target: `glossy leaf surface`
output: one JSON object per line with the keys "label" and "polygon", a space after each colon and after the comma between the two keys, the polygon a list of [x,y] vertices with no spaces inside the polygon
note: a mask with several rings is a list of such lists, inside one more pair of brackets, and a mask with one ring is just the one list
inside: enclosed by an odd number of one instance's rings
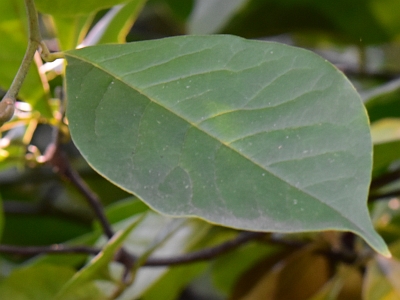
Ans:
{"label": "glossy leaf surface", "polygon": [[366,204],[371,168],[371,141],[366,113],[358,95],[346,78],[329,63],[311,52],[279,44],[246,40],[231,36],[187,36],[121,45],[105,45],[67,52],[68,118],[73,139],[85,158],[97,171],[122,188],[133,193],[156,210],[170,215],[183,216],[196,216],[218,224],[240,229],[285,232],[312,231],[332,229],[352,231],[363,236],[370,245],[382,253],[387,254],[387,247],[371,226]]}

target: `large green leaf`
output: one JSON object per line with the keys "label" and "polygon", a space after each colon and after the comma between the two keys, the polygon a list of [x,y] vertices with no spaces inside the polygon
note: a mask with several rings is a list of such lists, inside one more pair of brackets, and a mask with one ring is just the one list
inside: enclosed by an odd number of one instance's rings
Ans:
{"label": "large green leaf", "polygon": [[186,36],[121,45],[104,45],[67,52],[68,116],[72,137],[85,158],[97,171],[122,188],[132,192],[156,210],[167,214],[179,216],[196,216],[218,224],[240,229],[285,232],[328,230],[348,230],[362,235],[371,246],[382,253],[388,254],[385,244],[372,227],[366,204],[371,168],[371,141],[367,118],[359,96],[346,78],[329,63],[311,52],[279,44],[246,40],[231,36]]}

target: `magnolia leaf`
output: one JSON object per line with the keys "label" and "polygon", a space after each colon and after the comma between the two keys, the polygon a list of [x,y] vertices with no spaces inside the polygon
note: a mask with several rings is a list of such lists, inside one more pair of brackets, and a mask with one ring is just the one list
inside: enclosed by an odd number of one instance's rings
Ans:
{"label": "magnolia leaf", "polygon": [[196,216],[214,223],[245,230],[287,232],[330,230],[351,231],[360,235],[378,252],[389,256],[386,245],[372,227],[366,203],[371,174],[372,148],[367,116],[359,96],[345,76],[325,60],[308,51],[275,43],[245,40],[234,36],[182,36],[171,38],[120,45],[103,45],[66,52],[68,105],[67,112],[72,137],[84,157],[95,170],[120,187],[133,193],[157,211],[173,216]]}

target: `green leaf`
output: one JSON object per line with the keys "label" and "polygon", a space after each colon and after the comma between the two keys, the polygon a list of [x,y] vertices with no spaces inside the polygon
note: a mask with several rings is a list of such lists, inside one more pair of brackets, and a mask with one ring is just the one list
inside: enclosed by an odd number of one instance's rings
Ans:
{"label": "green leaf", "polygon": [[[289,33],[305,33],[309,36],[311,34],[322,33],[336,39],[346,42],[368,44],[387,42],[396,39],[400,32],[399,24],[395,21],[400,18],[400,9],[396,0],[337,0],[333,6],[330,0],[248,0],[245,6],[229,19],[224,28],[217,32],[236,34],[245,37],[262,37]],[[229,0],[219,0],[229,5]]]}
{"label": "green leaf", "polygon": [[[367,97],[365,105],[371,122],[372,124],[380,119],[389,118],[400,118],[400,107],[399,103],[400,93],[398,89],[399,82],[396,82],[394,90],[386,88],[382,91],[378,88],[377,88],[371,92],[372,96]],[[392,83],[388,83],[387,86],[390,87]]]}
{"label": "green leaf", "polygon": [[195,216],[225,226],[249,230],[287,232],[330,230],[352,231],[360,235],[376,250],[387,255],[387,247],[372,227],[366,204],[371,172],[371,141],[367,117],[359,96],[343,74],[326,61],[311,52],[275,43],[246,40],[231,36],[186,36],[121,45],[105,45],[66,52],[68,63],[67,72],[68,116],[72,137],[86,160],[101,174],[122,188],[133,193],[153,208],[166,214],[178,216]]}
{"label": "green leaf", "polygon": [[4,218],[3,203],[2,198],[0,193],[0,239],[3,233],[4,223]]}
{"label": "green leaf", "polygon": [[314,294],[328,281],[331,272],[329,262],[325,257],[319,255],[315,255],[315,251],[322,250],[315,244],[303,248],[295,252],[286,258],[281,260],[270,260],[271,257],[267,257],[264,261],[260,262],[251,269],[242,274],[241,278],[237,280],[236,285],[230,298],[234,300],[241,299],[266,299],[270,300],[289,299],[297,299],[299,300],[308,299]]}
{"label": "green leaf", "polygon": [[249,0],[216,0],[212,1],[202,0],[197,0],[192,14],[189,21],[189,27],[188,32],[195,34],[208,34],[217,32],[226,22]]}
{"label": "green leaf", "polygon": [[205,270],[208,264],[207,262],[198,262],[180,266],[176,266],[168,270],[165,275],[161,277],[161,279],[154,283],[149,290],[145,292],[141,299],[144,300],[151,300],[155,299],[172,300],[179,299],[179,295],[190,282],[202,272]]}
{"label": "green leaf", "polygon": [[25,300],[53,300],[55,295],[62,286],[66,282],[73,276],[74,270],[69,267],[43,264],[45,265],[36,265],[23,268],[19,268],[13,271],[10,276],[0,283],[0,294],[2,299]]}
{"label": "green leaf", "polygon": [[87,32],[93,19],[93,13],[92,15],[64,16],[53,16],[54,23],[57,31],[57,37],[60,43],[61,49],[65,50],[74,49],[81,43]]}
{"label": "green leaf", "polygon": [[46,0],[35,0],[36,7],[40,12],[60,16],[66,16],[87,15],[93,12],[95,12],[101,9],[105,9],[113,6],[128,1],[126,0],[87,0],[83,1],[79,0],[60,0],[56,1]]}
{"label": "green leaf", "polygon": [[109,43],[123,43],[126,41],[126,37],[129,31],[132,27],[147,0],[132,0],[120,9],[113,18],[110,23],[107,27],[102,37],[98,43],[100,44]]}
{"label": "green leaf", "polygon": [[273,247],[259,243],[253,242],[243,246],[220,257],[215,260],[212,265],[212,274],[213,282],[216,287],[227,295],[233,288],[235,283],[244,272],[257,263],[259,263],[263,257],[270,255],[271,256],[277,252],[277,247]]}
{"label": "green leaf", "polygon": [[400,119],[388,118],[374,122],[371,126],[371,134],[374,145],[373,173],[373,177],[381,174],[394,162],[400,159]]}
{"label": "green leaf", "polygon": [[[154,257],[167,257],[176,256],[185,253],[189,250],[198,245],[205,236],[211,226],[204,222],[197,220],[191,220],[184,225],[180,227],[177,231],[153,252]],[[165,229],[170,225],[171,218],[152,212],[147,212],[146,217],[130,235],[127,239],[124,245],[126,250],[142,257],[154,244],[157,239],[165,233]],[[136,299],[144,296],[149,292],[151,295],[156,292],[157,286],[161,285],[165,282],[165,278],[170,276],[175,277],[174,272],[170,273],[172,269],[165,267],[160,268],[140,268],[137,272],[134,283],[126,288],[121,298],[125,296],[131,299]],[[182,286],[183,282],[176,283],[174,288],[168,289],[167,294],[177,292]],[[116,225],[117,228],[123,228],[127,225],[125,220]],[[188,270],[195,271],[197,268]]]}
{"label": "green leaf", "polygon": [[383,119],[378,121],[371,125],[371,134],[372,140],[374,144],[379,144],[387,142],[398,141],[400,140],[400,119],[390,118],[386,118],[388,119]]}
{"label": "green leaf", "polygon": [[72,294],[74,296],[74,291],[87,284],[92,279],[96,277],[98,272],[109,263],[111,262],[116,252],[121,246],[130,233],[143,219],[142,217],[139,217],[126,228],[116,233],[107,243],[103,248],[101,252],[96,255],[89,263],[72,277],[63,287],[57,295],[56,299],[64,299]]}
{"label": "green leaf", "polygon": [[399,299],[400,295],[400,262],[394,259],[389,259],[382,257],[377,256],[375,260],[373,260],[368,264],[367,269],[366,276],[364,284],[364,289],[363,293],[366,300],[383,299]]}
{"label": "green leaf", "polygon": [[[131,197],[124,199],[120,200],[106,207],[106,216],[110,223],[115,223],[123,220],[133,216],[144,212],[148,210],[148,207],[142,202],[136,198]],[[99,227],[100,229],[100,224]]]}

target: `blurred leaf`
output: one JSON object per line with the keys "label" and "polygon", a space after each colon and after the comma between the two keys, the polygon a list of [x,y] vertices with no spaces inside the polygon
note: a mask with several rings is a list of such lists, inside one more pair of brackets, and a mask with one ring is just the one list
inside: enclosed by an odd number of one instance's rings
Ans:
{"label": "blurred leaf", "polygon": [[97,277],[99,271],[107,266],[112,260],[117,251],[121,246],[129,235],[130,233],[144,218],[140,217],[134,220],[126,229],[119,231],[112,237],[102,249],[102,251],[98,254],[83,268],[72,277],[63,287],[57,295],[56,299],[65,299],[74,295],[75,297],[75,290],[78,289]]}
{"label": "blurred leaf", "polygon": [[343,278],[342,278],[336,274],[333,278],[329,281],[314,295],[310,298],[307,300],[334,300],[339,299],[338,296],[343,285]]}
{"label": "blurred leaf", "polygon": [[[381,201],[381,205],[386,209],[377,216],[379,218],[374,222],[377,229],[387,243],[391,243],[392,248],[392,243],[400,239],[400,215],[398,212],[391,210],[388,206],[388,202],[384,201]],[[391,253],[400,259],[400,251],[397,256],[396,253]],[[378,208],[379,203],[374,204],[374,208]],[[393,216],[389,213],[392,212]],[[397,201],[396,199],[392,201]]]}
{"label": "blurred leaf", "polygon": [[116,223],[125,219],[128,219],[137,214],[142,213],[149,210],[149,209],[143,202],[138,199],[134,197],[130,197],[118,201],[106,207],[106,216],[110,223]]}
{"label": "blurred leaf", "polygon": [[394,141],[396,142],[391,142],[374,145],[374,154],[373,159],[374,157],[373,164],[374,168],[373,169],[373,177],[380,175],[385,172],[390,165],[397,160],[400,159],[400,141]]}
{"label": "blurred leaf", "polygon": [[367,270],[364,286],[363,295],[365,300],[373,300],[377,299],[394,300],[400,299],[400,262],[394,259],[388,259],[380,256],[376,256],[376,259],[371,261],[368,265]]}
{"label": "blurred leaf", "polygon": [[126,0],[69,0],[59,0],[55,1],[47,0],[34,0],[38,10],[43,13],[55,15],[60,16],[69,16],[69,17],[81,15],[87,15],[95,12],[101,9],[105,9],[113,6],[128,1]]}
{"label": "blurred leaf", "polygon": [[393,256],[393,258],[397,260],[398,261],[400,261],[400,239],[397,239],[396,241],[390,244],[390,250]]}
{"label": "blurred leaf", "polygon": [[208,262],[198,262],[179,266],[175,266],[171,268],[156,282],[142,295],[140,299],[145,300],[161,299],[164,300],[173,300],[177,299],[184,288],[196,277],[208,267]]}
{"label": "blurred leaf", "polygon": [[1,237],[3,233],[4,225],[4,215],[2,199],[1,194],[0,195],[0,239],[1,241]]}
{"label": "blurred leaf", "polygon": [[372,140],[374,144],[378,144],[388,142],[395,141],[399,141],[400,139],[400,119],[388,118],[384,119],[383,119],[376,122],[371,125],[371,132]]}
{"label": "blurred leaf", "polygon": [[[400,19],[400,10],[396,0],[388,0],[384,1],[378,0],[344,0],[336,1],[334,6],[329,0],[250,0],[246,6],[231,18],[229,22],[221,32],[234,34],[249,38],[270,36],[289,32],[306,33],[320,32],[329,34],[335,38],[339,37],[343,41],[366,44],[387,42],[395,38],[399,33],[398,26],[392,26],[393,20]],[[390,16],[391,22],[384,18]]]}
{"label": "blurred leaf", "polygon": [[361,274],[359,270],[353,266],[343,265],[345,264],[339,264],[336,269],[335,275],[314,295],[309,300],[356,300],[361,299],[361,289],[362,279]]}
{"label": "blurred leaf", "polygon": [[45,265],[36,265],[23,268],[18,268],[13,271],[9,277],[8,277],[0,283],[0,294],[2,299],[23,300],[54,300],[54,297],[59,290],[73,275],[75,271],[72,268],[64,266],[49,265],[43,264]]}
{"label": "blurred leaf", "polygon": [[63,219],[55,216],[35,215],[6,215],[5,217],[5,222],[2,240],[2,242],[7,244],[28,245],[46,245],[54,243],[61,243],[86,233],[91,229],[84,225],[78,223],[73,220]]}
{"label": "blurred leaf", "polygon": [[[0,45],[0,87],[5,90],[8,89],[18,70],[24,56],[28,41],[28,30],[24,2],[21,0],[2,0],[0,3],[0,40],[3,41]],[[43,86],[35,63],[33,63],[25,79],[19,94],[21,99],[29,103],[46,117],[51,117],[52,114],[48,104]]]}
{"label": "blurred leaf", "polygon": [[192,12],[194,5],[195,0],[187,0],[183,1],[179,0],[160,0],[161,2],[165,2],[170,8],[174,14],[174,15],[178,16],[181,20],[186,20]]}
{"label": "blurred leaf", "polygon": [[228,295],[234,286],[235,283],[242,274],[248,269],[260,261],[260,260],[268,255],[273,255],[277,253],[277,248],[255,242],[245,245],[220,257],[216,258],[212,265],[212,275],[213,281],[216,287]]}
{"label": "blurred leaf", "polygon": [[371,225],[366,204],[371,168],[371,143],[367,116],[358,95],[345,77],[326,61],[307,51],[279,44],[245,40],[231,36],[187,36],[121,45],[106,45],[86,48],[67,52],[68,116],[72,137],[86,160],[101,174],[122,188],[133,193],[158,211],[175,216],[196,216],[221,225],[244,229],[287,232],[326,230],[348,230],[359,234],[378,252],[387,253],[386,247]]}
{"label": "blurred leaf", "polygon": [[191,34],[208,34],[217,32],[226,23],[248,0],[203,0],[196,0],[194,8],[189,20],[188,32]]}
{"label": "blurred leaf", "polygon": [[97,44],[114,43],[125,43],[127,35],[137,18],[147,0],[131,0],[120,9],[112,19],[102,36],[102,37]]}
{"label": "blurred leaf", "polygon": [[390,165],[395,161],[400,159],[400,119],[395,119],[392,118],[388,119],[382,119],[371,124],[371,131],[372,139],[374,144],[373,169],[373,178],[385,172]]}
{"label": "blurred leaf", "polygon": [[[200,221],[191,220],[188,224],[182,227],[161,246],[154,251],[152,257],[167,257],[176,256],[180,254],[185,253],[199,243],[205,235],[210,227],[208,224]],[[131,234],[124,245],[127,250],[138,255],[144,253],[154,242],[157,237],[171,221],[171,218],[149,212],[144,220]],[[142,268],[138,270],[134,283],[126,289],[119,299],[136,299],[148,293],[158,293],[159,291],[155,290],[155,286],[162,285],[167,281],[169,277],[175,278],[176,274],[174,272],[170,273],[170,269],[166,267],[153,268]],[[171,287],[168,291],[171,295],[177,293],[182,287],[181,283],[177,282],[175,287]],[[198,270],[196,267],[188,269],[194,277]],[[124,222],[120,222],[118,226],[124,226]],[[187,278],[189,281],[192,277]]]}
{"label": "blurred leaf", "polygon": [[57,37],[60,44],[60,48],[65,51],[65,50],[74,49],[82,42],[86,34],[93,19],[93,14],[89,15],[67,16],[53,16],[53,18],[57,33]]}
{"label": "blurred leaf", "polygon": [[20,168],[24,166],[25,162],[26,146],[22,144],[15,144],[11,143],[10,145],[4,148],[0,148],[0,171],[4,171],[11,168]]}
{"label": "blurred leaf", "polygon": [[339,269],[338,269],[337,273],[342,279],[343,285],[337,298],[343,300],[362,300],[362,289],[363,279],[361,271],[358,267],[352,266],[340,265]]}
{"label": "blurred leaf", "polygon": [[395,91],[395,92],[378,95],[367,102],[365,104],[371,123],[373,123],[381,119],[388,118],[400,118],[400,95],[399,91]]}
{"label": "blurred leaf", "polygon": [[239,288],[245,281],[252,280],[252,287],[245,293],[237,293],[238,289],[231,299],[266,300],[297,299],[296,300],[308,299],[320,289],[329,279],[331,275],[330,265],[327,259],[323,255],[315,254],[316,246],[312,246],[299,250],[288,257],[280,261],[275,260],[275,265],[264,269],[264,274],[260,274],[256,282],[248,276],[244,276],[236,283]]}

